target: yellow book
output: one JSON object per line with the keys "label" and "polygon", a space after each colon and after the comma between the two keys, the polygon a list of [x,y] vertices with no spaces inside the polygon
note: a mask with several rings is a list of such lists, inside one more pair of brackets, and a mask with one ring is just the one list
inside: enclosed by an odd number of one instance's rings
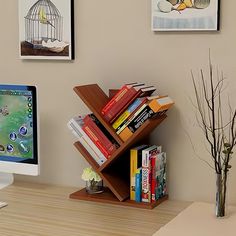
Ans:
{"label": "yellow book", "polygon": [[130,200],[135,200],[135,175],[138,168],[142,166],[142,150],[148,147],[148,145],[142,145],[131,149],[130,152]]}
{"label": "yellow book", "polygon": [[160,112],[166,110],[167,110],[174,104],[173,100],[170,97],[166,96],[162,96],[164,97],[159,97],[155,99],[150,100],[150,102],[148,102],[148,106],[156,113],[156,112]]}
{"label": "yellow book", "polygon": [[135,101],[121,114],[113,124],[112,126],[115,130],[124,123],[124,122],[138,107],[146,101],[146,98],[144,97],[140,98],[135,99]]}

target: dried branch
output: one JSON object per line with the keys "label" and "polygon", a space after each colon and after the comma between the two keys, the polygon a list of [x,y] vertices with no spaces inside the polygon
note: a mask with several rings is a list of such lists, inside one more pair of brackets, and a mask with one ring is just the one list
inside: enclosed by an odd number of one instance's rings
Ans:
{"label": "dried branch", "polygon": [[233,111],[229,102],[229,113],[230,117],[228,122],[224,122],[224,114],[222,110],[223,106],[222,101],[222,94],[224,90],[224,86],[225,78],[222,72],[221,74],[217,68],[216,75],[216,80],[215,78],[213,64],[212,66],[210,55],[209,56],[209,77],[206,76],[201,68],[200,73],[200,79],[197,83],[195,76],[191,70],[191,74],[195,95],[196,101],[196,105],[194,105],[198,112],[197,121],[205,136],[207,142],[210,148],[210,152],[212,159],[214,163],[214,168],[216,173],[220,174],[223,172],[228,171],[230,167],[229,162],[231,160],[234,146],[236,145],[236,129],[235,125],[236,115],[236,110]]}

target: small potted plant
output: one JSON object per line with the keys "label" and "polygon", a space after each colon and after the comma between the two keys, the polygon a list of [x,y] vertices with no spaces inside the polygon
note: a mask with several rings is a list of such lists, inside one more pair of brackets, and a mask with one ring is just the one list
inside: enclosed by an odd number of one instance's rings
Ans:
{"label": "small potted plant", "polygon": [[86,191],[90,194],[102,193],[103,191],[103,182],[101,178],[91,167],[88,167],[83,170],[82,177],[83,180],[86,181]]}

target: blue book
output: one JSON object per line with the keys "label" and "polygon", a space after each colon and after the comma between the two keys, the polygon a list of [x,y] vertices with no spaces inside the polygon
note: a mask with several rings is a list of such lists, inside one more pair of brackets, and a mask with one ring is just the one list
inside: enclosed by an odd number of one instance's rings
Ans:
{"label": "blue book", "polygon": [[142,172],[141,174],[142,168],[138,168],[135,175],[135,201],[137,202],[141,202],[142,198],[141,200],[142,183]]}

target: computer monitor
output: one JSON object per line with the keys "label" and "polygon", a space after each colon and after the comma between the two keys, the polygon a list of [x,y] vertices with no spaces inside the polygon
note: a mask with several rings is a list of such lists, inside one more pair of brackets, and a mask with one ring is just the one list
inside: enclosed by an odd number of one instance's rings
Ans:
{"label": "computer monitor", "polygon": [[11,173],[5,177],[1,173],[0,178],[0,188],[10,184],[13,181],[12,176],[13,173],[18,174],[31,175],[35,176],[39,174],[39,166],[38,143],[38,132],[37,109],[37,100],[36,87],[32,86],[12,85],[0,85],[0,172],[7,173]]}

